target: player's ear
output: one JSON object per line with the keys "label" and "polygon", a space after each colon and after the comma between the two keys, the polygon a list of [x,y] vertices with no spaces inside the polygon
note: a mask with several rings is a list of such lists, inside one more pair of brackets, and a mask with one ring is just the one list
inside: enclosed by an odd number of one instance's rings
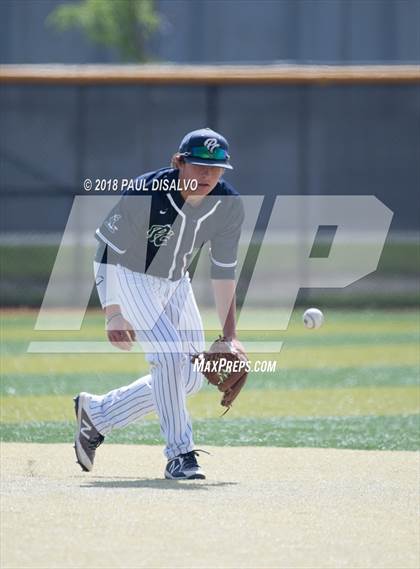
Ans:
{"label": "player's ear", "polygon": [[172,157],[171,162],[171,167],[177,169],[179,169],[180,164],[184,164],[185,162],[185,160],[183,156],[179,153],[175,153]]}

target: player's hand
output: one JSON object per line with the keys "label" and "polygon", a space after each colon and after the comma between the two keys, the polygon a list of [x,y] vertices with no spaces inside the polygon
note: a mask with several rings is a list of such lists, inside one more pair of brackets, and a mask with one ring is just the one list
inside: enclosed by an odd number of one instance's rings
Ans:
{"label": "player's hand", "polygon": [[117,314],[107,319],[106,328],[108,338],[112,345],[124,351],[130,351],[136,338],[133,328],[129,322],[120,314]]}
{"label": "player's hand", "polygon": [[240,352],[246,355],[246,352],[244,347],[237,337],[236,339],[236,337],[232,339],[232,346],[238,350]]}

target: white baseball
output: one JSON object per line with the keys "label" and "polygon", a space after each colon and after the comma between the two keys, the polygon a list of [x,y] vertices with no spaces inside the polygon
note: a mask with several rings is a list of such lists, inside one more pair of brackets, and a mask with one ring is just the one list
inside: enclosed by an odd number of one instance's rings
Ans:
{"label": "white baseball", "polygon": [[320,309],[314,308],[309,308],[304,312],[303,317],[303,321],[306,328],[311,329],[317,329],[321,327],[324,321],[324,316]]}

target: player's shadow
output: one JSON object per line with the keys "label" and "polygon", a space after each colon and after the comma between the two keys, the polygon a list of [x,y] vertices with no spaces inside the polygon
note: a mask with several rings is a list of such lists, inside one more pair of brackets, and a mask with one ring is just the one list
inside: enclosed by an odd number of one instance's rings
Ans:
{"label": "player's shadow", "polygon": [[169,489],[174,490],[194,491],[197,490],[208,490],[217,487],[236,486],[239,482],[213,482],[202,480],[170,480],[158,478],[154,479],[149,479],[143,478],[133,479],[121,477],[109,479],[109,478],[102,480],[98,477],[86,484],[81,484],[81,488],[147,488],[167,490]]}

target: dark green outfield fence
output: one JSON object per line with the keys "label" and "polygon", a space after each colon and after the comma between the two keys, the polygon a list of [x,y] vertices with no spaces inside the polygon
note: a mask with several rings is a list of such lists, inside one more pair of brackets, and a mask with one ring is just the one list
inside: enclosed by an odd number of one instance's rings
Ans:
{"label": "dark green outfield fence", "polygon": [[[243,195],[265,195],[264,209],[258,220],[258,229],[264,229],[275,195],[374,195],[395,213],[378,272],[344,291],[316,291],[317,296],[330,302],[351,304],[412,305],[418,294],[416,269],[419,258],[416,240],[419,233],[420,73],[418,66],[289,66],[275,65],[245,66],[0,66],[1,152],[1,201],[1,297],[5,305],[39,305],[75,195],[83,194],[82,184],[85,178],[128,178],[167,165],[184,132],[206,125],[221,130],[230,140],[234,170],[226,175]],[[252,268],[252,253],[241,278],[244,283]],[[315,292],[302,291],[301,300],[313,299]]]}

